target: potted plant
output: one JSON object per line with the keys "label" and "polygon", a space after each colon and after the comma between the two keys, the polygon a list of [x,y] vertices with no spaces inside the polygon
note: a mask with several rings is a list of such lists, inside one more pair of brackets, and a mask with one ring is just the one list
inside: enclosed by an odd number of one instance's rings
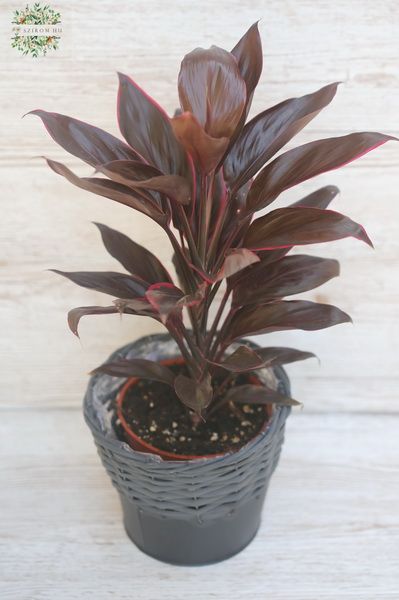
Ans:
{"label": "potted plant", "polygon": [[315,288],[340,274],[338,261],[290,252],[294,247],[350,237],[372,244],[361,224],[327,208],[339,190],[332,186],[323,187],[285,208],[270,209],[270,205],[284,190],[326,171],[340,167],[393,138],[379,133],[358,133],[310,142],[272,158],[335,97],[337,82],[305,96],[286,100],[248,120],[252,98],[262,70],[262,51],[257,24],[253,25],[230,52],[218,47],[197,48],[183,58],[177,83],[181,107],[172,118],[131,79],[119,74],[118,121],[125,142],[93,126],[60,114],[35,109],[55,142],[96,169],[94,176],[80,177],[58,161],[46,160],[52,169],[78,187],[114,200],[146,215],[164,230],[174,252],[175,278],[153,253],[108,226],[96,223],[107,251],[120,262],[125,272],[57,272],[77,284],[113,296],[111,305],[74,308],[68,314],[69,327],[77,335],[81,316],[117,313],[150,317],[163,325],[168,333],[145,337],[119,350],[92,373],[83,408],[103,462],[121,497],[126,530],[135,543],[150,555],[176,564],[204,564],[231,556],[246,546],[256,533],[268,482],[280,456],[285,420],[296,401],[291,398],[288,379],[281,365],[308,358],[314,354],[285,347],[260,347],[244,339],[248,336],[289,329],[315,330],[350,321],[349,315],[334,306],[286,297]]}

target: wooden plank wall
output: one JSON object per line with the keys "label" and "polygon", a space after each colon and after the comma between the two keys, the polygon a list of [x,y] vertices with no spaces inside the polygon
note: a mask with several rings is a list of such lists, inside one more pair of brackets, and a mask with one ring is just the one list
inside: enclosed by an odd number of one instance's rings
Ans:
{"label": "wooden plank wall", "polygon": [[[300,0],[200,0],[75,1],[57,0],[64,31],[59,50],[39,60],[19,55],[9,44],[11,12],[25,3],[0,1],[0,106],[1,232],[0,281],[1,439],[5,460],[1,501],[8,515],[1,529],[6,570],[4,599],[109,598],[115,588],[119,599],[130,598],[139,590],[141,599],[181,597],[183,591],[194,599],[269,597],[275,599],[398,598],[398,580],[393,561],[397,549],[397,516],[393,508],[397,499],[397,443],[399,327],[398,311],[399,291],[399,146],[392,142],[338,171],[317,178],[282,195],[280,206],[325,184],[334,183],[342,190],[334,206],[365,226],[376,247],[374,251],[354,239],[311,248],[312,253],[341,260],[342,277],[307,295],[309,299],[336,304],[353,315],[354,323],[315,333],[289,332],[262,338],[262,342],[314,350],[322,360],[290,367],[294,395],[306,405],[292,420],[285,457],[271,492],[268,527],[250,550],[224,568],[212,567],[213,580],[200,587],[194,571],[158,566],[133,550],[122,534],[116,499],[102,471],[79,412],[88,371],[104,360],[115,347],[158,328],[147,320],[112,316],[86,319],[81,326],[81,343],[67,331],[65,314],[71,307],[108,301],[102,295],[79,288],[47,271],[48,267],[69,270],[105,270],[117,267],[103,248],[92,221],[103,222],[132,236],[170,264],[171,253],[163,232],[144,217],[114,203],[74,188],[43,165],[42,154],[62,161],[82,174],[90,172],[52,142],[37,117],[21,115],[37,107],[84,119],[116,134],[116,70],[125,71],[172,113],[177,104],[176,81],[181,57],[195,46],[217,44],[230,49],[249,26],[259,18],[264,47],[264,70],[251,112],[256,112],[286,98],[311,92],[332,81],[342,81],[336,100],[296,138],[295,144],[361,130],[376,130],[399,136],[399,6],[396,0]],[[163,585],[152,596],[147,584],[158,579]],[[245,584],[249,571],[255,575]]]}
{"label": "wooden plank wall", "polygon": [[[182,55],[197,45],[219,44],[229,49],[252,22],[259,17],[264,47],[264,72],[253,104],[253,113],[292,95],[302,95],[334,80],[343,82],[333,103],[297,137],[294,144],[360,130],[377,130],[393,134],[398,133],[398,10],[396,2],[294,2],[179,2],[170,3],[147,1],[121,2],[114,11],[112,2],[59,3],[64,29],[60,50],[42,59],[23,58],[7,45],[9,20],[0,20],[3,63],[0,101],[2,118],[0,160],[3,187],[2,260],[2,360],[7,394],[2,403],[39,406],[80,403],[87,370],[101,362],[115,346],[158,327],[144,319],[111,317],[87,318],[81,328],[82,345],[66,331],[65,314],[70,307],[106,301],[106,297],[74,286],[45,270],[54,267],[67,270],[115,268],[115,261],[106,255],[91,221],[104,222],[127,233],[163,257],[170,258],[170,250],[162,230],[128,209],[76,189],[49,170],[38,156],[46,155],[89,173],[50,140],[38,118],[20,116],[36,107],[72,115],[117,133],[115,106],[117,86],[115,71],[120,70],[129,74],[171,112],[177,104],[176,79]],[[307,295],[312,299],[335,303],[352,314],[354,323],[318,333],[291,332],[270,337],[270,343],[285,343],[316,350],[321,360],[321,368],[314,362],[292,367],[296,393],[309,409],[322,410],[341,404],[342,393],[350,395],[350,409],[393,409],[399,350],[397,235],[399,156],[397,145],[392,142],[341,170],[324,175],[285,193],[280,204],[330,182],[342,189],[334,207],[364,224],[375,244],[375,251],[353,240],[312,248],[312,252],[341,259],[342,277]],[[1,14],[9,13],[13,5],[6,3]]]}

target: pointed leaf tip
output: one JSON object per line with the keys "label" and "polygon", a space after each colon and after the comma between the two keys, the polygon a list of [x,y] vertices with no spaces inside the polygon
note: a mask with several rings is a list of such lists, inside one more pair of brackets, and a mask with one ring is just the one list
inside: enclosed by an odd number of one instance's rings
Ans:
{"label": "pointed leaf tip", "polygon": [[257,176],[252,185],[247,200],[247,211],[251,213],[266,207],[278,197],[283,191],[318,175],[322,173],[340,168],[360,158],[388,141],[398,139],[391,136],[375,132],[359,132],[342,136],[317,140],[292,149],[280,155],[271,162],[267,164]]}
{"label": "pointed leaf tip", "polygon": [[176,377],[174,384],[175,391],[178,397],[185,405],[196,413],[201,417],[202,412],[211,402],[213,394],[213,390],[211,382],[211,378],[209,374],[202,381],[197,381],[181,374]]}
{"label": "pointed leaf tip", "polygon": [[92,375],[100,372],[117,377],[138,377],[138,378],[154,380],[168,385],[173,387],[174,381],[174,374],[169,368],[159,363],[145,359],[131,358],[133,359],[120,359],[104,363],[92,371]]}
{"label": "pointed leaf tip", "polygon": [[119,72],[118,111],[118,122],[122,134],[128,143],[133,148],[150,164],[157,168],[166,175],[186,175],[188,171],[187,159],[183,148],[174,135],[169,118],[164,109],[135,82],[129,77]]}
{"label": "pointed leaf tip", "polygon": [[253,221],[247,232],[243,242],[246,247],[256,251],[290,247],[297,245],[303,245],[333,241],[350,237],[354,237],[372,246],[372,243],[364,229],[360,224],[335,211],[297,205],[292,207],[277,209]]}

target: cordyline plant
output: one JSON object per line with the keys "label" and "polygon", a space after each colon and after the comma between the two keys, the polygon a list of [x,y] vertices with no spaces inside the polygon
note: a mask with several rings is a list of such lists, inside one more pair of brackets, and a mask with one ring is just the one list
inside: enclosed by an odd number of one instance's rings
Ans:
{"label": "cordyline plant", "polygon": [[[365,132],[314,141],[272,157],[331,102],[339,84],[330,84],[311,94],[281,102],[247,121],[253,95],[262,70],[262,50],[257,24],[253,25],[230,52],[213,45],[210,49],[197,48],[184,57],[177,82],[181,107],[172,118],[129,77],[119,74],[118,121],[126,143],[96,127],[60,114],[35,109],[55,142],[96,169],[97,176],[79,177],[58,161],[46,160],[52,169],[78,187],[114,200],[146,215],[164,229],[173,247],[178,286],[158,258],[123,234],[97,223],[106,249],[129,272],[57,272],[81,286],[114,296],[112,305],[74,308],[67,317],[75,335],[82,315],[121,313],[146,316],[163,323],[179,346],[188,374],[177,375],[165,365],[140,358],[105,363],[96,370],[115,376],[147,378],[173,386],[179,399],[192,411],[193,418],[204,418],[225,402],[295,404],[292,399],[266,387],[248,383],[228,388],[226,384],[238,374],[308,358],[314,354],[280,346],[253,350],[237,341],[246,336],[291,329],[316,330],[350,321],[349,315],[334,306],[301,300],[283,300],[287,296],[310,290],[339,275],[338,261],[301,254],[288,255],[292,247],[353,237],[373,245],[362,226],[345,216],[327,208],[339,190],[333,186],[324,187],[285,208],[274,209],[256,218],[257,212],[268,207],[285,190],[322,173],[344,165],[393,138],[379,133]],[[224,292],[215,317],[210,320],[210,310],[220,287]]]}

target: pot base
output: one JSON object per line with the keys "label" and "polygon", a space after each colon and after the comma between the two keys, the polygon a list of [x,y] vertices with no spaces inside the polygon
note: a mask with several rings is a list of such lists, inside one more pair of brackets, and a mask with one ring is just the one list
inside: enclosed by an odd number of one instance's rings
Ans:
{"label": "pot base", "polygon": [[181,566],[198,566],[216,563],[231,557],[243,550],[253,539],[256,535],[260,525],[260,516],[265,492],[243,504],[223,519],[217,519],[203,524],[190,520],[174,519],[170,517],[163,519],[143,512],[126,498],[120,495],[124,517],[124,525],[127,535],[142,552],[155,559],[171,564]]}

